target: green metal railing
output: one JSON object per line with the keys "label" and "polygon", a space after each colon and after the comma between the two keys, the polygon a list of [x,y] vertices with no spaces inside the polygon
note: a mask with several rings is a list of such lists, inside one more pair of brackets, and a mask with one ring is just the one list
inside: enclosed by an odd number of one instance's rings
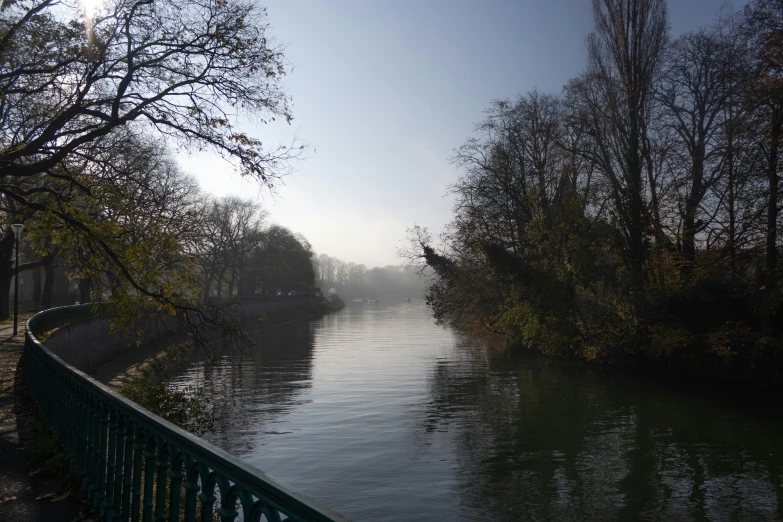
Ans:
{"label": "green metal railing", "polygon": [[250,522],[311,521],[338,521],[347,519],[272,479],[259,470],[164,420],[116,393],[54,355],[35,336],[60,324],[89,317],[90,305],[76,305],[41,312],[28,321],[25,337],[25,369],[29,390],[38,407],[40,416],[53,430],[73,469],[78,472],[82,490],[105,521],[188,522],[228,521],[241,520]]}

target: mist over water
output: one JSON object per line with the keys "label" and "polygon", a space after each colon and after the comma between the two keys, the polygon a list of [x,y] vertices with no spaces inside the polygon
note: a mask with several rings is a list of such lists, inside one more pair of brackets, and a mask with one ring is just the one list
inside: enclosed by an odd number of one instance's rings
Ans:
{"label": "mist over water", "polygon": [[516,357],[488,348],[484,340],[435,326],[423,302],[358,303],[323,318],[281,326],[257,339],[261,346],[242,358],[223,357],[214,365],[196,364],[177,377],[176,384],[200,382],[216,397],[217,431],[205,438],[354,520],[768,520],[781,518],[781,466],[782,422],[633,378],[605,374],[599,369],[542,358]]}

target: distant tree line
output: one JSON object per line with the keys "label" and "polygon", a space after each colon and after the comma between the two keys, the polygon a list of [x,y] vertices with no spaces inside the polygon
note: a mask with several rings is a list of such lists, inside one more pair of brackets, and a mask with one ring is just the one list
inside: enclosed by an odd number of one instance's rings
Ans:
{"label": "distant tree line", "polygon": [[202,232],[194,251],[203,275],[204,296],[221,298],[237,296],[302,294],[311,292],[315,284],[315,273],[311,263],[312,251],[310,244],[304,236],[294,233],[280,225],[264,226],[264,213],[252,201],[230,197],[219,199],[207,199],[205,207]]}
{"label": "distant tree line", "polygon": [[316,274],[316,278],[320,284],[325,285],[336,284],[361,286],[365,282],[368,270],[365,265],[351,262],[345,262],[334,257],[324,254],[313,257],[312,263]]}
{"label": "distant tree line", "polygon": [[424,291],[424,282],[416,269],[391,265],[367,269],[365,265],[344,261],[324,254],[312,257],[317,284],[325,291],[333,288],[343,297],[349,298],[360,297],[393,298],[416,297],[421,296]]}
{"label": "distant tree line", "polygon": [[666,367],[773,382],[783,371],[783,330],[781,290],[781,139],[783,135],[783,0],[754,0],[740,13],[723,8],[713,25],[669,39],[666,0],[593,0],[595,28],[588,38],[588,62],[584,72],[567,83],[561,95],[533,91],[511,100],[494,101],[473,136],[455,151],[454,161],[463,173],[451,191],[456,197],[453,220],[439,238],[432,238],[426,229],[414,227],[409,257],[435,270],[426,296],[438,320],[472,330],[500,332],[545,353],[602,361],[654,361]]}

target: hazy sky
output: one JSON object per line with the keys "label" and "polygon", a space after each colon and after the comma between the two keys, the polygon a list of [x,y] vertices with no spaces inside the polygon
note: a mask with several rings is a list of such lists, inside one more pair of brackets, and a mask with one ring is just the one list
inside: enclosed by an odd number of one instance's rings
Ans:
{"label": "hazy sky", "polygon": [[[414,0],[267,0],[268,18],[274,37],[286,47],[285,54],[293,70],[284,81],[293,100],[294,124],[257,130],[271,144],[288,141],[295,134],[310,147],[307,159],[297,162],[275,197],[232,175],[221,161],[204,153],[181,158],[184,169],[196,175],[203,189],[219,195],[232,194],[256,199],[270,214],[270,220],[307,236],[316,252],[371,266],[401,263],[396,255],[409,227],[416,223],[437,232],[450,220],[451,199],[443,195],[460,173],[448,162],[455,148],[464,142],[492,99],[511,97],[534,88],[556,93],[585,67],[585,40],[592,27],[591,0],[520,0],[514,1]],[[668,2],[672,35],[710,24],[725,0],[675,0]]]}

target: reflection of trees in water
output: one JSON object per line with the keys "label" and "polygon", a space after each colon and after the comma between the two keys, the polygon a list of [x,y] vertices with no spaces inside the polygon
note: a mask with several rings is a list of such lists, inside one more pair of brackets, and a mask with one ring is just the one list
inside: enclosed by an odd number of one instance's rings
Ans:
{"label": "reflection of trees in water", "polygon": [[199,363],[187,372],[185,379],[202,384],[214,400],[217,432],[207,437],[211,442],[236,454],[248,453],[258,446],[258,434],[275,432],[274,424],[280,421],[280,417],[290,412],[298,406],[310,402],[304,394],[311,388],[314,332],[309,321],[301,321],[259,333],[253,340],[259,345],[240,354],[222,355],[214,364]]}
{"label": "reflection of trees in water", "polygon": [[434,432],[447,431],[453,440],[457,469],[458,496],[466,518],[504,520],[634,520],[639,519],[688,520],[783,519],[779,449],[783,440],[779,423],[763,422],[733,411],[719,409],[705,400],[639,383],[604,376],[594,368],[549,360],[490,357],[475,340],[464,339],[457,347],[453,358],[437,360],[429,380],[431,401],[424,412],[422,438],[434,437]]}

